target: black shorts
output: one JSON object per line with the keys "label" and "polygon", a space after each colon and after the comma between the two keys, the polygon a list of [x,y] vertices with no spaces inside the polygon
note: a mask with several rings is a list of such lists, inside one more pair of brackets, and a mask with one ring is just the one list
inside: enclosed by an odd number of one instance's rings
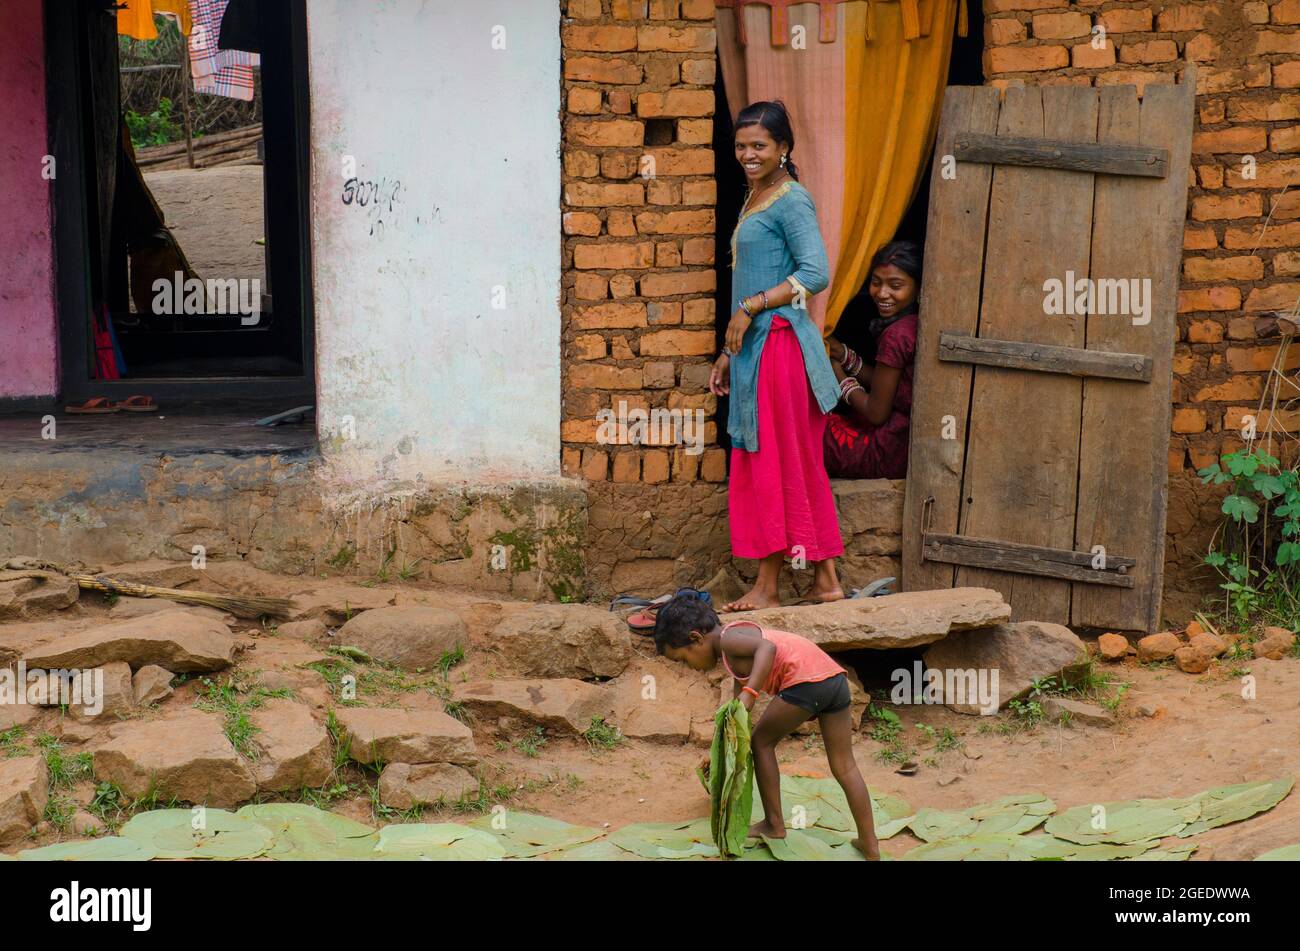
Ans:
{"label": "black shorts", "polygon": [[779,692],[777,696],[784,701],[807,711],[814,716],[829,713],[835,713],[848,708],[851,704],[851,694],[846,675],[842,673],[820,681],[796,684]]}

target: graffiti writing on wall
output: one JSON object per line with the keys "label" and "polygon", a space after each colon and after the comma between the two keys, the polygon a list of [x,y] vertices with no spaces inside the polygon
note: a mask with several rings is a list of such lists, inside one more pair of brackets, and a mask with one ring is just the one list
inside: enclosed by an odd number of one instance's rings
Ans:
{"label": "graffiti writing on wall", "polygon": [[391,224],[398,213],[398,205],[402,202],[401,194],[403,186],[400,180],[390,180],[385,177],[377,180],[362,180],[356,177],[345,180],[341,196],[342,205],[365,209],[369,220],[369,233],[372,237],[377,233],[382,235],[386,225]]}

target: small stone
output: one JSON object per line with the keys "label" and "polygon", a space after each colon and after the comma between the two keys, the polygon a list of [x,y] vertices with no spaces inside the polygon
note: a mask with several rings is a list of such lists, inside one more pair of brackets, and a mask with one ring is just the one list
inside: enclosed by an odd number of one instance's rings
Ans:
{"label": "small stone", "polygon": [[1068,723],[1095,726],[1113,726],[1114,718],[1111,713],[1096,705],[1066,698],[1053,696],[1045,698],[1041,704],[1045,718],[1050,721],[1060,721],[1064,715],[1068,715]]}
{"label": "small stone", "polygon": [[1197,674],[1204,673],[1209,667],[1213,656],[1197,647],[1186,645],[1177,649],[1174,654],[1175,663],[1181,671],[1191,674]]}
{"label": "small stone", "polygon": [[1285,629],[1277,627],[1267,627],[1264,631],[1264,636],[1251,645],[1252,652],[1255,658],[1259,659],[1280,660],[1291,650],[1295,642],[1295,634]]}
{"label": "small stone", "polygon": [[1120,634],[1114,633],[1107,633],[1100,636],[1098,642],[1099,650],[1103,658],[1110,660],[1119,660],[1128,654],[1132,648],[1127,638]]}
{"label": "small stone", "polygon": [[1183,644],[1176,635],[1170,632],[1161,632],[1144,637],[1138,641],[1137,650],[1139,660],[1145,663],[1166,660],[1173,657],[1175,653]]}
{"label": "small stone", "polygon": [[73,684],[74,696],[80,695],[80,701],[69,705],[69,713],[78,719],[99,721],[115,718],[132,710],[135,706],[131,669],[125,662],[115,661],[91,670],[83,671],[78,675]]}
{"label": "small stone", "polygon": [[285,622],[277,625],[277,636],[297,638],[303,640],[316,640],[326,636],[328,629],[324,618],[312,618],[306,620]]}
{"label": "small stone", "polygon": [[1158,708],[1150,704],[1142,704],[1137,707],[1139,713],[1144,717],[1153,718],[1157,717],[1163,712],[1163,708]]}
{"label": "small stone", "polygon": [[73,817],[71,825],[74,833],[81,836],[90,836],[102,834],[105,830],[105,825],[99,818],[83,810],[77,810]]}
{"label": "small stone", "polygon": [[942,787],[948,786],[960,781],[961,776],[955,773],[954,773],[943,776],[937,780],[937,784]]}
{"label": "small stone", "polygon": [[1196,648],[1211,657],[1218,657],[1226,651],[1228,646],[1224,640],[1213,633],[1207,632],[1202,632],[1192,636],[1188,646]]}
{"label": "small stone", "polygon": [[167,698],[173,691],[171,685],[174,675],[171,671],[156,665],[147,665],[138,669],[133,678],[133,688],[136,705],[143,707],[151,706]]}

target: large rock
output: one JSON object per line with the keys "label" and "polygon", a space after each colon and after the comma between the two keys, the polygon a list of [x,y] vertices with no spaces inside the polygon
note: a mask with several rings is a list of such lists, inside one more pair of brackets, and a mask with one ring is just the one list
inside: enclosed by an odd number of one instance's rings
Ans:
{"label": "large rock", "polygon": [[350,758],[362,763],[423,763],[444,762],[473,766],[477,761],[476,749],[471,731],[464,724],[444,713],[432,710],[420,711],[378,708],[342,707],[334,711],[341,730],[340,741],[347,744]]}
{"label": "large rock", "polygon": [[259,731],[253,735],[252,742],[257,752],[252,768],[259,790],[285,792],[323,786],[332,773],[332,745],[327,730],[313,717],[308,706],[283,698],[269,700],[250,714],[251,723]]}
{"label": "large rock", "polygon": [[370,588],[338,582],[326,582],[291,598],[290,620],[321,619],[331,626],[341,625],[365,611],[376,610],[392,605],[394,601],[394,591],[378,588]]}
{"label": "large rock", "polygon": [[956,632],[988,627],[1010,620],[1011,608],[997,591],[979,588],[956,588],[941,590],[910,592],[874,598],[848,599],[822,605],[771,608],[725,616],[724,621],[747,619],[767,627],[799,633],[828,651],[868,648],[885,649],[916,647],[939,641]]}
{"label": "large rock", "polygon": [[222,807],[234,806],[252,797],[257,792],[257,784],[249,765],[234,749],[223,732],[221,716],[215,714],[189,709],[163,719],[122,723],[112,728],[111,738],[94,751],[93,758],[94,779],[114,783],[132,798],[141,797],[156,789],[160,800],[176,799],[183,802]]}
{"label": "large rock", "polygon": [[585,605],[539,605],[509,616],[497,625],[490,636],[493,646],[526,677],[587,679],[616,677],[626,668],[631,654],[631,634],[622,618],[603,609]]}
{"label": "large rock", "polygon": [[13,617],[26,617],[50,611],[62,610],[76,603],[79,596],[79,586],[76,581],[56,572],[39,570],[21,572],[22,577],[14,577],[15,572],[0,572],[0,618]]}
{"label": "large rock", "polygon": [[419,805],[431,805],[452,803],[478,795],[479,783],[473,774],[458,766],[445,763],[421,764],[393,763],[384,767],[379,783],[380,801],[390,808],[409,809]]}
{"label": "large rock", "polygon": [[557,731],[583,733],[590,727],[593,717],[610,718],[614,711],[613,695],[608,689],[572,679],[550,679],[546,680],[494,680],[458,684],[453,689],[453,696],[476,714],[486,717],[517,717]]}
{"label": "large rock", "polygon": [[31,756],[11,759],[0,759],[0,847],[10,846],[25,839],[34,826],[41,821],[48,797],[48,770],[41,756]]}
{"label": "large rock", "polygon": [[203,605],[188,605],[173,601],[157,598],[146,598],[122,596],[109,611],[109,618],[116,621],[144,617],[149,615],[180,611],[228,624],[234,620],[234,615]]}
{"label": "large rock", "polygon": [[704,675],[661,657],[636,655],[623,674],[606,688],[614,691],[614,721],[625,736],[655,742],[681,744],[690,736],[692,721],[706,721],[711,725],[717,708],[718,690]]}
{"label": "large rock", "polygon": [[222,670],[232,663],[236,643],[227,627],[222,623],[187,612],[165,612],[94,627],[32,649],[24,656],[29,667],[60,668],[84,668],[101,666],[113,661],[125,662],[134,668],[155,664],[175,672],[206,672]]}
{"label": "large rock", "polygon": [[79,702],[69,705],[69,711],[76,719],[98,721],[111,720],[128,713],[135,707],[131,667],[123,661],[115,661],[94,669],[83,671],[77,676],[73,684],[74,696],[79,697]]}
{"label": "large rock", "polygon": [[981,714],[981,704],[969,701],[969,685],[983,683],[991,688],[993,671],[997,674],[997,707],[1001,708],[1011,701],[1028,694],[1034,681],[1056,676],[1085,660],[1087,655],[1086,645],[1069,629],[1061,625],[1043,622],[1025,621],[998,625],[985,629],[958,633],[928,648],[923,656],[924,666],[942,675],[942,687],[954,686],[954,693],[965,688],[966,697],[944,696],[944,704],[958,713]]}
{"label": "large rock", "polygon": [[441,608],[408,606],[404,607],[385,607],[366,611],[352,618],[338,630],[335,640],[340,645],[359,647],[377,661],[412,670],[433,670],[444,655],[468,645],[469,639],[467,628],[457,613]]}

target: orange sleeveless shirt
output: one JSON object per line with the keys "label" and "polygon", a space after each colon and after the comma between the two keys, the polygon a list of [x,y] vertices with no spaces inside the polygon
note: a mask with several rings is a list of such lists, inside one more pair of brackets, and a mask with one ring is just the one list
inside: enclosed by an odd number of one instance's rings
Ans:
{"label": "orange sleeveless shirt", "polygon": [[[723,632],[736,625],[745,624],[758,629],[762,637],[775,645],[776,654],[767,684],[762,687],[763,692],[774,695],[796,684],[818,682],[843,673],[844,669],[816,644],[797,634],[764,628],[752,621],[739,620],[731,622],[723,627]],[[737,676],[729,665],[724,650],[722,657],[724,667],[732,677],[743,684],[750,679]]]}

